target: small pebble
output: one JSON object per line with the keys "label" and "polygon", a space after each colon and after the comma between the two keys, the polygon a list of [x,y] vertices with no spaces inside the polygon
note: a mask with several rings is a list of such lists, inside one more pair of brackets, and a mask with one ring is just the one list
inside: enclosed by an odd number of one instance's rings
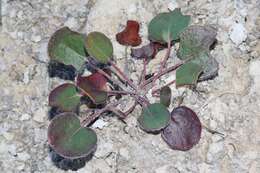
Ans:
{"label": "small pebble", "polygon": [[244,26],[240,23],[235,23],[235,24],[231,26],[230,33],[230,38],[234,44],[235,43],[237,45],[241,44],[242,42],[246,40],[247,36],[247,31]]}

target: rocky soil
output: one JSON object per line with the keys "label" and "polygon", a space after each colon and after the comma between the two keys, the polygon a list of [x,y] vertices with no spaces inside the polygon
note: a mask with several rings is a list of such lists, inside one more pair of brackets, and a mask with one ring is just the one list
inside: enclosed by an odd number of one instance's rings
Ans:
{"label": "rocky soil", "polygon": [[[225,135],[212,134],[203,128],[201,142],[188,152],[173,151],[165,144],[159,136],[150,135],[145,133],[137,127],[136,119],[140,112],[140,108],[136,109],[126,120],[127,125],[123,124],[114,117],[104,117],[94,124],[99,139],[97,151],[93,159],[82,169],[77,172],[102,173],[208,173],[256,173],[260,171],[260,16],[260,0],[115,0],[2,0],[2,23],[0,37],[0,171],[6,173],[58,173],[62,171],[53,166],[48,155],[46,131],[49,123],[47,119],[48,106],[47,99],[49,91],[61,81],[48,78],[47,67],[48,58],[46,48],[48,40],[53,32],[63,26],[68,26],[74,30],[86,33],[95,30],[103,32],[113,40],[115,55],[119,65],[123,66],[123,58],[124,47],[115,42],[115,34],[123,28],[127,19],[134,19],[141,22],[141,34],[144,38],[143,43],[147,42],[147,24],[157,13],[180,7],[185,14],[192,15],[192,24],[212,24],[218,28],[218,43],[212,53],[217,59],[220,64],[219,76],[213,80],[199,84],[196,92],[186,89],[173,89],[175,98],[181,95],[185,92],[184,104],[195,110],[204,125]],[[131,77],[135,79],[140,71],[136,62],[128,61]],[[155,68],[165,52],[163,52],[150,64],[149,69]],[[164,83],[172,78],[172,74],[160,81]],[[170,56],[175,57],[175,52]],[[175,99],[171,105],[175,105]]]}

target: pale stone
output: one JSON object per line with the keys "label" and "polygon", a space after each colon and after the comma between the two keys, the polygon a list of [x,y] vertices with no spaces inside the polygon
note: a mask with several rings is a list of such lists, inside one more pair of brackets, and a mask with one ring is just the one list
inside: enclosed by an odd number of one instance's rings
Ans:
{"label": "pale stone", "polygon": [[231,26],[230,33],[230,39],[237,45],[241,44],[242,42],[246,40],[247,36],[247,31],[244,26],[240,23],[235,23],[235,24]]}
{"label": "pale stone", "polygon": [[37,110],[34,115],[33,118],[34,121],[41,123],[45,121],[45,117],[48,116],[46,114],[47,112],[43,109],[41,108]]}
{"label": "pale stone", "polygon": [[169,4],[168,2],[168,9],[172,11],[177,8],[179,8],[179,5],[177,1],[176,0],[172,0]]}
{"label": "pale stone", "polygon": [[168,173],[168,169],[169,165],[166,165],[162,166],[156,169],[155,172],[156,173]]}
{"label": "pale stone", "polygon": [[100,139],[98,145],[103,147],[99,147],[95,153],[95,156],[99,158],[103,158],[107,156],[109,153],[113,152],[113,145],[110,141],[106,141],[102,139]]}
{"label": "pale stone", "polygon": [[24,161],[28,161],[31,157],[27,152],[23,152],[21,153],[17,153],[18,155],[18,159]]}
{"label": "pale stone", "polygon": [[22,114],[22,116],[20,118],[21,121],[25,121],[30,119],[31,117],[32,116],[26,113],[24,114]]}
{"label": "pale stone", "polygon": [[32,35],[31,40],[37,43],[37,42],[41,41],[41,36],[39,35]]}
{"label": "pale stone", "polygon": [[108,125],[108,123],[101,119],[99,119],[96,121],[95,122],[92,126],[94,128],[102,129]]}
{"label": "pale stone", "polygon": [[3,132],[3,135],[6,139],[10,141],[11,140],[14,138],[14,134],[9,132],[5,132],[4,134]]}
{"label": "pale stone", "polygon": [[249,74],[252,76],[253,80],[253,87],[251,89],[252,93],[254,91],[259,94],[260,94],[260,60],[255,60],[257,61],[251,61],[250,63],[249,70]]}
{"label": "pale stone", "polygon": [[222,155],[225,154],[221,151],[223,151],[224,145],[222,141],[221,141],[219,142],[218,142],[210,144],[207,155],[207,159],[209,162],[213,162],[215,158],[216,159],[219,158],[221,154]]}
{"label": "pale stone", "polygon": [[77,20],[75,18],[71,17],[69,18],[68,19],[64,24],[66,26],[70,28],[76,28],[78,24]]}
{"label": "pale stone", "polygon": [[120,148],[119,152],[121,156],[122,156],[126,159],[128,159],[126,160],[130,159],[130,157],[131,157],[129,152],[127,148]]}

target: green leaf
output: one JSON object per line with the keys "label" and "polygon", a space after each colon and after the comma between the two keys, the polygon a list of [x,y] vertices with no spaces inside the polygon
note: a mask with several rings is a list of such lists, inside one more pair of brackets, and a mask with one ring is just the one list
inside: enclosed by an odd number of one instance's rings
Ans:
{"label": "green leaf", "polygon": [[180,9],[176,9],[173,11],[165,13],[161,13],[159,14],[154,18],[152,20],[149,24],[148,28],[149,38],[153,41],[164,43],[170,41],[177,40],[179,39],[179,35],[188,25],[190,21],[190,16],[182,15]]}
{"label": "green leaf", "polygon": [[107,79],[101,74],[97,72],[95,73],[90,75],[86,77],[81,77],[80,75],[77,79],[77,85],[84,93],[86,95],[96,104],[102,104],[106,102],[108,96],[106,90],[107,92]]}
{"label": "green leaf", "polygon": [[153,103],[155,104],[151,104],[144,108],[143,108],[141,116],[138,119],[140,126],[144,131],[151,132],[156,132],[162,129],[168,125],[170,118],[170,114],[166,107],[163,104],[159,103]]}
{"label": "green leaf", "polygon": [[198,78],[202,71],[202,66],[194,62],[189,62],[185,64],[184,64],[180,67],[177,69],[176,74],[176,87],[182,86],[185,85],[196,85],[197,83]]}
{"label": "green leaf", "polygon": [[97,32],[93,32],[89,34],[88,33],[85,44],[87,50],[91,57],[95,58],[98,62],[106,64],[113,56],[113,46],[109,38],[104,35],[103,33]]}
{"label": "green leaf", "polygon": [[96,134],[92,129],[88,128],[81,127],[79,118],[78,118],[76,114],[69,112],[68,113],[64,113],[60,114],[53,119],[50,124],[48,128],[48,141],[50,145],[57,153],[66,158],[74,159],[78,158],[85,157],[91,154],[95,151],[97,142],[97,138]]}
{"label": "green leaf", "polygon": [[60,108],[58,109],[65,112],[75,111],[78,107],[80,104],[80,97],[77,91],[77,89],[75,85],[74,84],[66,83],[59,86],[52,90],[49,96],[49,106],[56,107]]}
{"label": "green leaf", "polygon": [[166,107],[170,107],[169,106],[171,102],[171,98],[172,94],[171,90],[169,86],[167,86],[163,87],[160,91],[160,103],[166,106]]}
{"label": "green leaf", "polygon": [[[215,28],[211,26],[198,26],[194,25],[189,27],[184,31],[181,33],[180,38],[180,46],[177,53],[178,58],[182,60],[186,60],[186,61],[190,60],[195,63],[202,67],[202,72],[203,72],[199,78],[201,80],[206,80],[211,78],[217,75],[218,69],[218,63],[210,54],[210,48],[215,41],[216,41],[216,37],[217,33]],[[194,73],[196,73],[195,70]]]}
{"label": "green leaf", "polygon": [[84,44],[85,39],[84,35],[70,30],[68,27],[64,27],[55,32],[52,36],[48,44],[48,53],[51,60],[54,60],[63,64],[67,65],[71,65],[77,69],[77,70],[81,70],[80,69],[85,62],[86,60],[87,55]]}

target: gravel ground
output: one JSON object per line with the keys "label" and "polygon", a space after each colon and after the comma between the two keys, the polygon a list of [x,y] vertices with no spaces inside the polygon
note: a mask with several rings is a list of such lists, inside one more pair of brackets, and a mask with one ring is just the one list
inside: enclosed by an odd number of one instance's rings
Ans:
{"label": "gravel ground", "polygon": [[[48,59],[46,47],[49,38],[54,31],[65,25],[73,29],[84,33],[96,30],[103,32],[112,39],[115,50],[115,56],[119,64],[123,66],[122,56],[125,48],[115,42],[115,34],[122,29],[127,19],[135,19],[141,22],[141,34],[145,39],[147,35],[147,25],[153,16],[170,8],[181,7],[184,13],[192,15],[192,24],[214,24],[218,29],[218,43],[212,54],[216,57],[220,64],[219,76],[211,81],[200,83],[197,88],[198,92],[193,92],[187,89],[173,89],[175,98],[186,92],[184,104],[195,110],[203,124],[224,134],[224,137],[210,133],[204,129],[199,144],[187,152],[173,151],[165,144],[159,136],[149,135],[137,128],[136,119],[140,112],[140,108],[136,109],[127,119],[127,126],[113,117],[104,117],[95,124],[95,129],[98,134],[98,148],[93,159],[82,169],[77,172],[102,173],[178,173],[197,172],[206,173],[260,173],[260,46],[260,0],[111,0],[2,0],[2,25],[0,35],[0,157],[0,171],[6,173],[40,173],[63,172],[52,165],[47,152],[46,130],[48,126],[47,113],[48,109],[47,100],[49,91],[61,81],[54,79],[49,79],[46,66]],[[136,62],[128,61],[131,77],[135,79],[140,69]],[[150,65],[149,70],[154,69],[164,53],[163,51]],[[174,75],[170,75],[159,82],[164,83]],[[175,52],[170,56],[175,56]]]}

